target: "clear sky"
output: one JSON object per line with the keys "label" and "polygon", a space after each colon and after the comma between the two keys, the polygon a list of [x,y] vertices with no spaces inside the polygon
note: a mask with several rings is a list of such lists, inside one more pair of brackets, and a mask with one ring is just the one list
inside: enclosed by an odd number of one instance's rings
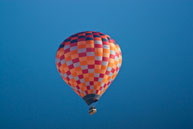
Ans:
{"label": "clear sky", "polygon": [[[106,129],[193,129],[193,42],[193,0],[187,0],[94,0],[32,0],[0,0],[0,129]],[[121,48],[123,56],[123,63],[120,71],[117,77],[110,87],[101,98],[97,105],[98,111],[94,116],[88,115],[88,108],[85,102],[68,87],[58,74],[55,63],[55,57],[57,49],[62,41],[69,36],[75,33],[88,30],[91,31],[98,31],[109,35],[117,41]]]}

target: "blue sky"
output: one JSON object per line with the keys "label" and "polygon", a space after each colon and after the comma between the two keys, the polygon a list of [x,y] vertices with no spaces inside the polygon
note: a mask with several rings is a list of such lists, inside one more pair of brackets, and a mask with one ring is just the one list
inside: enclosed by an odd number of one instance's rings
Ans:
{"label": "blue sky", "polygon": [[[42,0],[26,1],[0,0],[0,88],[0,129],[7,129],[100,129],[193,129],[193,123],[193,46],[193,0],[124,0],[120,1],[110,0],[99,0],[95,1],[87,0],[62,0],[48,1]],[[61,42],[69,36],[75,33],[88,30],[102,32],[109,35],[117,41],[121,48],[123,56],[123,63],[120,71],[117,77],[111,86],[102,97],[97,105],[98,111],[95,115],[89,116],[87,112],[88,108],[85,102],[68,87],[60,77],[55,66],[55,57],[57,49]]]}

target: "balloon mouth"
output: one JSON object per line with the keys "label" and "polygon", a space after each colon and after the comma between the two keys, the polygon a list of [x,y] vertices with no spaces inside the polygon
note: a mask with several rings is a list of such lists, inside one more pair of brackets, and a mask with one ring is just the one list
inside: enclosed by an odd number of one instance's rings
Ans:
{"label": "balloon mouth", "polygon": [[95,107],[93,106],[89,108],[89,114],[92,115],[96,113],[97,111]]}
{"label": "balloon mouth", "polygon": [[89,94],[83,97],[83,98],[85,102],[89,105],[90,105],[95,102],[97,102],[100,98],[102,96],[95,94]]}

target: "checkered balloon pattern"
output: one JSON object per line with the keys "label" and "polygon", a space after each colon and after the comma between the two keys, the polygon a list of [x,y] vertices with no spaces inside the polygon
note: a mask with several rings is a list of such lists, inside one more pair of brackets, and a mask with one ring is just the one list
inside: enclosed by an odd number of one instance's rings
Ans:
{"label": "checkered balloon pattern", "polygon": [[122,61],[122,56],[120,48],[118,44],[109,36],[100,32],[86,31],[87,32],[82,32],[72,35],[62,42],[58,49],[56,56],[56,65],[59,72],[64,81],[82,98],[87,95],[92,94],[101,96],[106,90],[114,80],[120,69]]}

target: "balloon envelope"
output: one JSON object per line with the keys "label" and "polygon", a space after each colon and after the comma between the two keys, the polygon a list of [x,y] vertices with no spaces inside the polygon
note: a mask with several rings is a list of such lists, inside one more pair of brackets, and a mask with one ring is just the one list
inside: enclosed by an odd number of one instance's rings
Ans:
{"label": "balloon envelope", "polygon": [[99,99],[113,81],[118,73],[121,66],[122,60],[122,56],[120,48],[118,44],[109,36],[100,32],[86,31],[87,32],[82,32],[72,35],[62,42],[58,49],[56,56],[56,64],[58,71],[63,79],[80,97],[84,99],[87,104],[89,105],[99,100]]}

